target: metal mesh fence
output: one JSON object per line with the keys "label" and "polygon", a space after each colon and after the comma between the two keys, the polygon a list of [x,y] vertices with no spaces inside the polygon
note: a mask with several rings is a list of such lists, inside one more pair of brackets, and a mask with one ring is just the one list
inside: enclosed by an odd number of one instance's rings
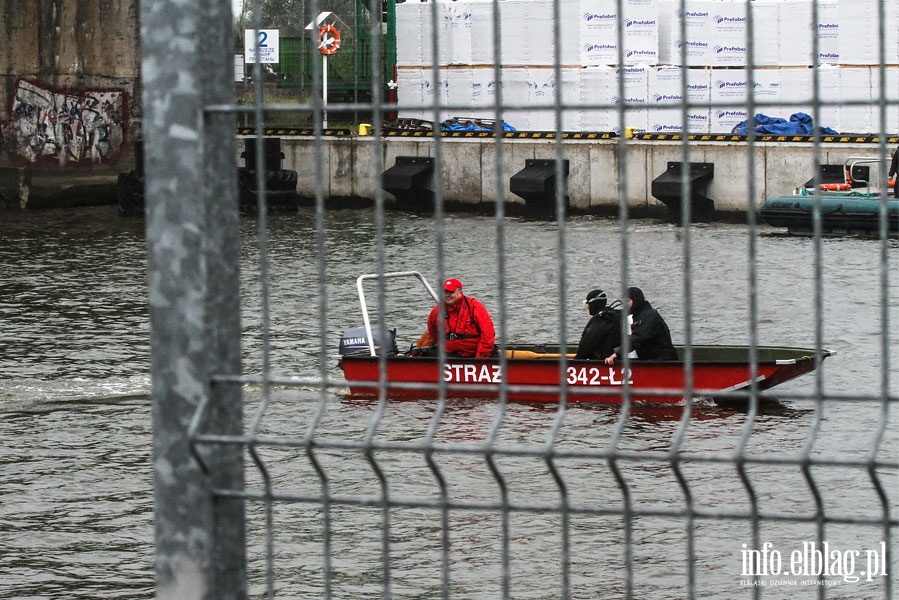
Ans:
{"label": "metal mesh fence", "polygon": [[[723,151],[688,133],[692,101],[687,77],[674,104],[682,131],[665,141],[684,164],[722,152],[744,157],[745,170],[726,174],[745,187],[745,224],[696,223],[690,178],[684,170],[674,224],[635,218],[630,124],[639,107],[626,89],[629,11],[656,5],[686,15],[697,8],[692,2],[607,2],[588,7],[599,15],[615,14],[615,101],[588,94],[565,96],[563,50],[544,66],[560,91],[536,105],[499,83],[484,116],[498,123],[528,112],[556,125],[542,149],[553,167],[550,214],[534,220],[512,217],[501,192],[486,215],[449,212],[443,173],[466,142],[429,134],[418,151],[434,160],[433,203],[425,215],[396,212],[381,185],[371,185],[370,205],[357,214],[330,210],[335,151],[323,127],[329,111],[363,112],[377,134],[389,116],[417,115],[435,123],[473,108],[434,94],[425,102],[400,93],[395,104],[381,63],[371,65],[370,103],[323,104],[321,62],[314,65],[312,102],[265,108],[260,64],[253,107],[234,104],[231,9],[213,0],[186,3],[146,0],[140,4],[153,384],[158,596],[169,598],[698,598],[893,598],[897,485],[896,387],[897,237],[891,230],[887,190],[877,196],[877,225],[868,239],[825,236],[822,194],[815,193],[808,237],[773,236],[754,208],[766,172],[754,158],[761,142],[753,128]],[[335,363],[340,331],[358,323],[355,276],[381,275],[419,265],[428,282],[461,275],[486,300],[495,321],[501,373],[509,367],[508,341],[534,334],[561,347],[559,373],[566,374],[583,325],[570,300],[599,285],[621,299],[635,279],[660,294],[682,348],[678,403],[646,407],[625,383],[619,404],[584,405],[564,375],[551,390],[558,402],[540,406],[510,401],[511,386],[500,380],[495,398],[456,399],[447,381],[418,384],[423,397],[397,401],[386,354],[379,355],[370,397],[356,398]],[[235,169],[235,115],[253,112],[257,139],[265,136],[264,111],[313,114],[313,134],[296,140],[312,159],[295,167],[315,190],[297,216],[274,216],[266,203],[264,171],[257,169],[257,205],[251,215],[240,214]],[[812,96],[777,104],[810,112],[817,124],[833,108],[866,107],[874,117],[865,153],[887,163],[899,97],[889,46],[895,43],[896,3],[875,2],[871,73],[877,76],[867,100],[834,101],[822,79],[820,36],[810,35]],[[611,219],[569,214],[564,163],[569,154],[566,117],[588,110],[609,116],[609,138],[595,143],[614,149],[615,196]],[[478,3],[421,3],[428,25],[419,46],[440,57],[442,16],[480,3],[489,20],[479,23],[498,83],[510,43],[502,12],[518,2],[502,0]],[[734,337],[747,348],[748,386],[708,398],[696,388],[698,345]],[[759,350],[774,331],[806,341],[819,368],[774,394],[761,388]],[[369,285],[373,320],[420,332],[427,313],[411,307],[411,291],[378,276]],[[743,7],[746,78],[750,89],[763,80],[763,2],[716,3]],[[493,160],[481,178],[486,189],[507,190],[515,141],[496,135],[471,142]],[[542,28],[556,50],[572,35],[565,18],[572,3],[555,1],[522,21],[533,35]],[[373,147],[364,177],[379,182],[395,140],[377,135],[348,141]],[[811,172],[839,153],[814,129],[801,144]],[[748,117],[775,105],[748,93],[742,100],[706,101],[707,109],[740,109]],[[386,23],[371,19],[372,56],[381,57]],[[696,34],[685,17],[669,33],[688,43]],[[807,4],[814,24],[830,2]],[[680,44],[677,64],[689,65],[690,44]],[[369,14],[394,14],[379,2],[369,2]],[[450,359],[442,342],[436,359],[441,372]],[[624,335],[624,369],[636,364]],[[454,69],[435,60],[421,72]],[[256,144],[256,165],[265,164],[263,144]],[[313,1],[312,15],[328,9]]]}

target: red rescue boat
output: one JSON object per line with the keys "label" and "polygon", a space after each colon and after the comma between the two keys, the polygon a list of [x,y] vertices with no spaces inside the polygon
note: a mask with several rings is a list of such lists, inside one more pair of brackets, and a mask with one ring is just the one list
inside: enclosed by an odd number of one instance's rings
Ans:
{"label": "red rescue boat", "polygon": [[[563,361],[558,347],[539,345],[507,345],[505,359],[447,358],[442,364],[437,357],[414,356],[397,352],[394,331],[371,328],[362,287],[363,281],[378,275],[363,275],[357,281],[366,327],[348,330],[340,343],[340,363],[353,397],[377,396],[383,384],[390,398],[431,399],[443,394],[449,398],[497,398],[503,388],[509,401],[556,403],[565,393],[569,402],[620,404],[627,393],[634,403],[679,403],[685,398],[688,365],[682,361],[631,361],[626,368],[623,364],[607,365],[598,361],[574,360],[571,353]],[[762,346],[755,347],[755,368],[754,377],[749,346],[693,345],[692,350],[692,392],[694,397],[720,397],[729,392],[748,389],[754,379],[759,390],[765,390],[814,370],[819,362],[833,353],[809,348]],[[386,273],[384,277],[414,276],[418,278],[437,302],[437,296],[418,272]],[[684,347],[677,347],[679,356],[683,357]]]}

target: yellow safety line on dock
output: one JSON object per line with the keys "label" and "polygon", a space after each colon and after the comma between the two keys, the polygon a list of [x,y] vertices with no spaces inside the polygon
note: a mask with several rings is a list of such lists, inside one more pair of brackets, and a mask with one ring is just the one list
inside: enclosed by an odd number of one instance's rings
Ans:
{"label": "yellow safety line on dock", "polygon": [[[824,135],[819,138],[822,143],[880,143],[881,139],[879,135],[853,135]],[[687,139],[691,141],[718,142],[746,142],[749,136],[732,134],[688,134]],[[615,139],[619,136],[613,132],[561,132],[562,139],[571,140],[606,140]],[[262,135],[269,137],[300,136],[313,136],[317,133],[311,128],[265,128]],[[502,133],[505,139],[556,139],[557,131],[507,131]],[[755,137],[755,142],[814,142],[814,135],[778,135],[762,134]],[[632,139],[638,141],[680,141],[685,137],[680,133],[634,133]],[[400,137],[407,138],[434,137],[434,132],[429,130],[386,130],[383,137]],[[491,131],[442,131],[442,137],[455,138],[492,138],[496,135]],[[321,135],[329,137],[352,137],[355,133],[349,129],[325,129]],[[238,135],[253,135],[257,133],[255,128],[246,127],[237,129]],[[899,144],[899,135],[889,135],[885,138],[888,145]]]}

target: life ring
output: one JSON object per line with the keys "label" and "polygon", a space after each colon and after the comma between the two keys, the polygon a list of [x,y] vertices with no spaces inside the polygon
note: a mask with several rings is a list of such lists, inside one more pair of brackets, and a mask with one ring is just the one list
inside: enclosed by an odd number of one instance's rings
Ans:
{"label": "life ring", "polygon": [[336,53],[340,46],[341,40],[339,32],[333,25],[323,25],[318,31],[319,51],[324,55],[332,55]]}
{"label": "life ring", "polygon": [[851,189],[851,184],[847,183],[824,183],[819,185],[822,191],[847,191]]}

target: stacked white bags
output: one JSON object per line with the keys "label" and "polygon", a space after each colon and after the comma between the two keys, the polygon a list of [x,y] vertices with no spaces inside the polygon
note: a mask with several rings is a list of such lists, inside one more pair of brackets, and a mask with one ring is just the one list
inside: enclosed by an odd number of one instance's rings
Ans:
{"label": "stacked white bags", "polygon": [[[493,0],[442,1],[431,2],[406,2],[397,5],[398,93],[402,116],[441,121],[450,117],[495,118],[498,83],[494,63],[501,65],[503,119],[520,130],[565,130],[621,132],[622,126],[642,131],[706,133],[729,132],[734,125],[748,118],[747,102],[751,92],[757,113],[786,117],[796,112],[813,113],[815,67],[819,81],[820,125],[849,133],[881,132],[880,105],[881,93],[887,104],[887,133],[899,130],[899,0],[818,0],[816,7],[811,0],[753,0],[751,21],[745,0],[689,0],[682,11],[680,0],[623,0],[620,16],[614,0],[500,0],[497,38]],[[690,104],[701,104],[681,110],[685,88]],[[627,107],[623,125],[618,107],[623,99]],[[886,64],[885,81],[880,82],[880,62]],[[746,68],[752,60],[753,88]]]}

